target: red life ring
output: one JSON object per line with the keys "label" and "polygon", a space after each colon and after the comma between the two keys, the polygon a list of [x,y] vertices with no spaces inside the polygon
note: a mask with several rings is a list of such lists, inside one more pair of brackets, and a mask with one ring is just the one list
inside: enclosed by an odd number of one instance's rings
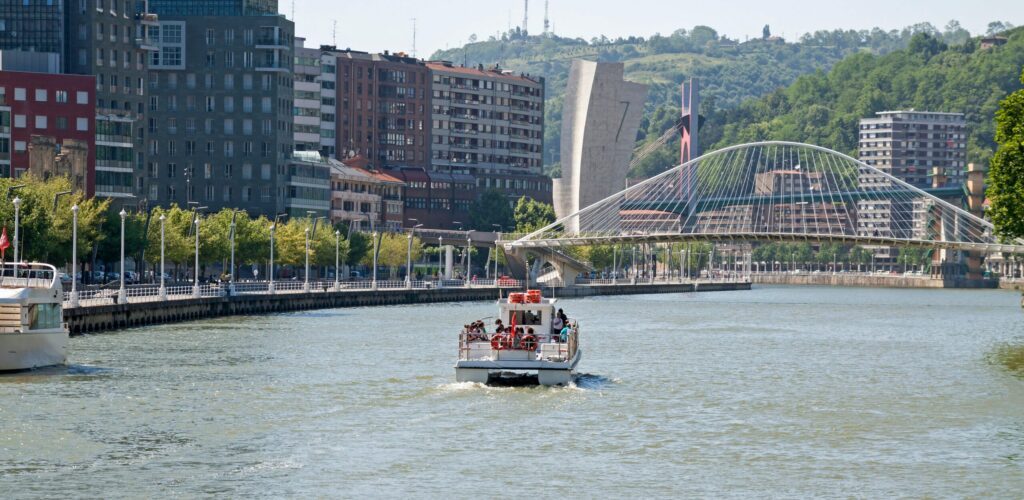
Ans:
{"label": "red life ring", "polygon": [[519,343],[520,349],[531,351],[536,350],[537,340],[535,336],[530,334],[528,334],[521,338]]}
{"label": "red life ring", "polygon": [[510,336],[502,334],[496,334],[491,337],[490,343],[491,342],[492,349],[497,350],[507,350],[512,348],[512,339]]}

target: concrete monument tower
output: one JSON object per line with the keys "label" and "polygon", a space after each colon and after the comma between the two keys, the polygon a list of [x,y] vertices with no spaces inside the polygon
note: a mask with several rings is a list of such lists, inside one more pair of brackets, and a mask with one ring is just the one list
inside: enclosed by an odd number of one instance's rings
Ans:
{"label": "concrete monument tower", "polygon": [[[563,110],[561,149],[562,178],[553,180],[554,207],[558,218],[566,217],[624,189],[631,156],[633,151],[647,93],[647,85],[624,81],[624,65],[620,63],[599,63],[576,59],[571,68]],[[578,221],[572,220],[565,225],[568,232],[587,231],[585,227],[581,228]]]}

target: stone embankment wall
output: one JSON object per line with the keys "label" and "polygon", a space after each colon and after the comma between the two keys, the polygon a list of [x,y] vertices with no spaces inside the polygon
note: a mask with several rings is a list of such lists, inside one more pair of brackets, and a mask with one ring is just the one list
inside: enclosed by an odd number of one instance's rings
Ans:
{"label": "stone embankment wall", "polygon": [[[409,290],[396,289],[303,293],[284,293],[272,295],[243,295],[167,301],[160,301],[68,308],[64,310],[64,317],[73,335],[106,331],[115,329],[196,320],[221,316],[267,314],[303,310],[424,303],[498,300],[498,291],[492,288],[442,288]],[[544,294],[556,297],[587,297],[585,296],[693,292],[695,286],[688,284],[663,284],[659,285],[626,285],[556,289],[553,293],[546,289]],[[697,285],[696,291],[750,290],[750,283],[714,283]]]}
{"label": "stone embankment wall", "polygon": [[755,284],[833,286],[899,288],[998,288],[998,282],[994,280],[939,279],[928,277],[841,274],[755,274],[752,279]]}

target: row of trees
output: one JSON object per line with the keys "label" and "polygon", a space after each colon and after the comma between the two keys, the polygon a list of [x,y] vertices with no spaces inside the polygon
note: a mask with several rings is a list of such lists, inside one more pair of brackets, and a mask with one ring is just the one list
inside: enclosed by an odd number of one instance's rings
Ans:
{"label": "row of trees", "polygon": [[[120,258],[120,214],[110,209],[110,200],[96,198],[88,199],[71,191],[70,181],[62,176],[43,180],[30,175],[17,179],[0,179],[0,193],[6,197],[0,201],[0,221],[13,241],[15,214],[13,198],[20,198],[19,229],[21,256],[23,260],[62,264],[71,262],[73,213],[70,207],[78,205],[77,242],[77,261],[92,263],[90,268],[96,269],[95,262],[114,263]],[[272,221],[263,216],[252,217],[244,211],[225,210],[200,215],[200,265],[223,264],[226,270],[231,254],[231,225],[235,224],[235,264],[264,264],[269,261],[271,226],[275,228],[275,263],[284,266],[300,266],[305,264],[306,231],[313,229],[313,219],[299,218]],[[161,252],[161,218],[163,218],[165,260],[173,267],[191,267],[195,258],[195,212],[172,204],[169,208],[156,207],[149,211],[129,213],[125,218],[125,251],[129,259],[159,267]],[[372,265],[373,241],[369,233],[348,233],[347,227],[321,223],[310,237],[310,264],[317,266],[334,266],[337,242],[340,258],[350,265]],[[405,265],[409,253],[409,240],[406,234],[385,233],[378,235],[378,265],[392,269],[392,274]],[[412,258],[417,261],[422,255],[424,243],[417,237],[412,240]]]}

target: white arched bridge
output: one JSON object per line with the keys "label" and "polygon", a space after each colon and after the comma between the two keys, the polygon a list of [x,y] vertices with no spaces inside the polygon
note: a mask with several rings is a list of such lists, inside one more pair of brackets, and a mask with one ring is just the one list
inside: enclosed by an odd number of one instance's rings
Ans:
{"label": "white arched bridge", "polygon": [[903,176],[921,188],[904,181],[876,167],[835,151],[813,145],[774,141],[738,145],[711,152],[630,187],[519,239],[502,242],[508,251],[545,253],[539,250],[575,246],[697,241],[766,242],[778,241],[831,242],[847,245],[932,248],[982,253],[1024,253],[1024,241],[1002,242],[996,237],[992,224],[958,205],[971,196],[979,208],[981,193],[968,193],[960,179],[945,179],[921,167],[900,166]]}

